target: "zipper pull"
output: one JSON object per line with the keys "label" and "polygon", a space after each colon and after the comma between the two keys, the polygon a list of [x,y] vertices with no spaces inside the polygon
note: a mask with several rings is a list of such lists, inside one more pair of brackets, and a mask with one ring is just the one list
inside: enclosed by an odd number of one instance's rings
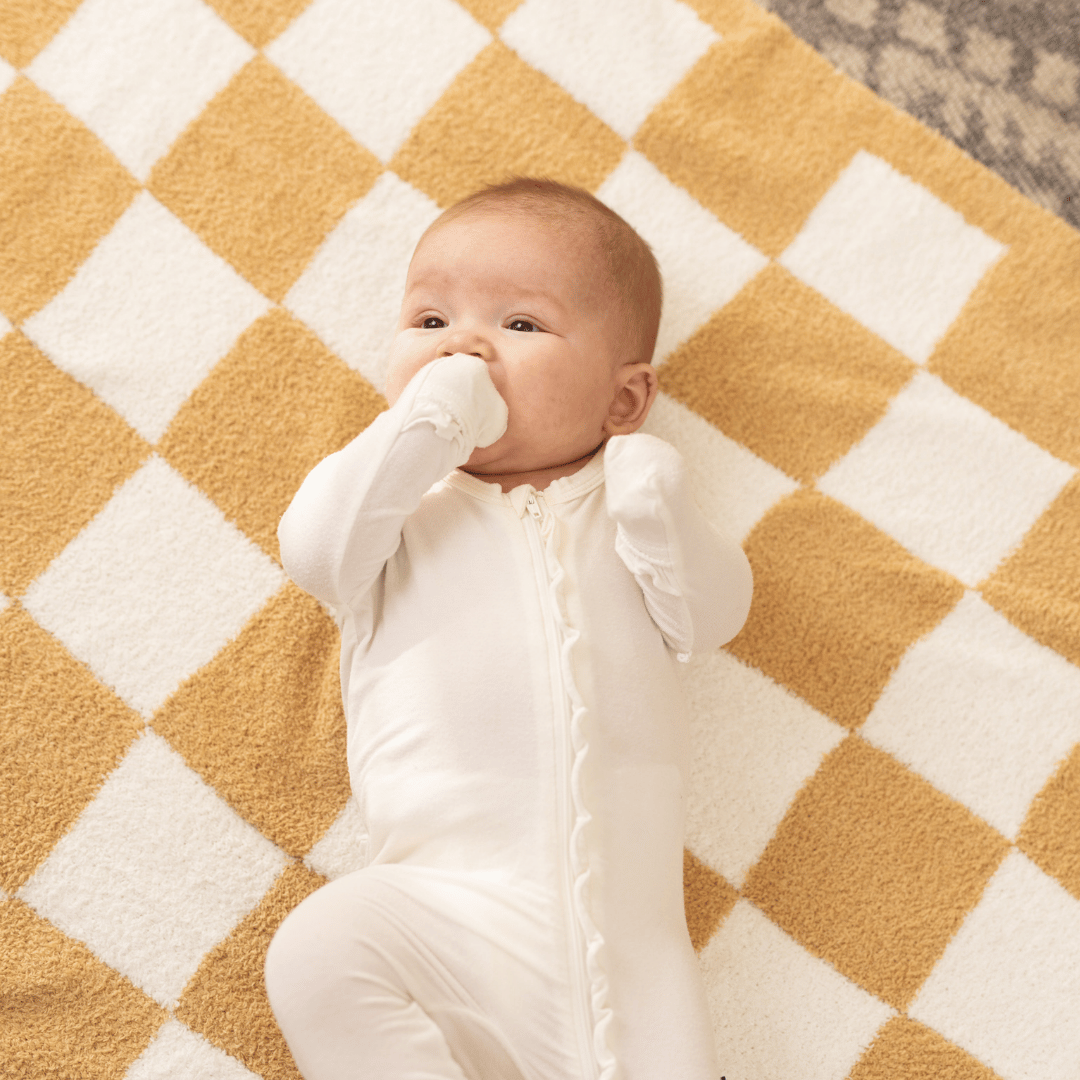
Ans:
{"label": "zipper pull", "polygon": [[542,523],[543,515],[537,500],[535,492],[531,492],[527,498],[526,502],[526,506],[530,513],[538,523]]}

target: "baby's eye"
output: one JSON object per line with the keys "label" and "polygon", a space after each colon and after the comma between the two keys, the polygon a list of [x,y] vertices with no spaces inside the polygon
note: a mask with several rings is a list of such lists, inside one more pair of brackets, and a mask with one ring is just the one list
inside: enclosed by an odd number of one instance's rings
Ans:
{"label": "baby's eye", "polygon": [[433,329],[445,327],[447,325],[445,321],[438,317],[433,316],[429,316],[422,321],[421,328],[426,329]]}
{"label": "baby's eye", "polygon": [[508,325],[508,329],[518,332],[539,332],[539,327],[535,324],[527,320],[521,319],[515,319]]}

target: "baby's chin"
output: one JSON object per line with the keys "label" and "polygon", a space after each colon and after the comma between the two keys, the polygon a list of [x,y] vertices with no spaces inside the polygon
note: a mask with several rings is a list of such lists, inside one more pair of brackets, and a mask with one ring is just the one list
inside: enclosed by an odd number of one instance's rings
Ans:
{"label": "baby's chin", "polygon": [[461,470],[482,479],[492,479],[534,472],[544,466],[534,466],[528,463],[522,464],[510,458],[503,459],[499,457],[489,458],[481,454],[474,452],[465,464],[460,466]]}
{"label": "baby's chin", "polygon": [[569,446],[563,449],[544,453],[513,453],[500,447],[501,439],[490,446],[475,449],[461,469],[482,479],[486,476],[508,476],[541,473],[547,470],[558,469],[579,461],[583,464],[595,451],[598,447],[591,447],[583,451],[579,446]]}
{"label": "baby's chin", "polygon": [[[533,449],[514,444],[517,440],[505,433],[499,440],[489,446],[475,449],[463,467],[467,472],[512,473],[535,471],[561,463],[560,449]],[[569,450],[571,457],[574,451]]]}

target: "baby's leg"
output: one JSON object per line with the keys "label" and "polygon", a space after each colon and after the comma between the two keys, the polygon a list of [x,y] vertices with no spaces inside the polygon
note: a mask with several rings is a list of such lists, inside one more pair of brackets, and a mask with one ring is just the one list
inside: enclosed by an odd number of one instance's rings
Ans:
{"label": "baby's leg", "polygon": [[273,1011],[305,1080],[472,1080],[478,1074],[467,1075],[452,1053],[445,1034],[431,1013],[452,1022],[454,1014],[472,1012],[420,940],[366,887],[363,870],[334,882],[311,895],[287,917],[272,940],[266,962],[266,987]]}

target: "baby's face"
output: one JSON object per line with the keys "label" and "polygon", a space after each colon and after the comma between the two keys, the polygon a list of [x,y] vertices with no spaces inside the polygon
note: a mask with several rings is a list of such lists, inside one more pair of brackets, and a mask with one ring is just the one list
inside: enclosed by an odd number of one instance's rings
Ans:
{"label": "baby's face", "polygon": [[494,445],[474,451],[465,468],[480,475],[525,472],[577,460],[592,451],[604,438],[602,429],[615,389],[617,312],[588,238],[542,220],[495,211],[478,211],[447,222],[426,236],[417,249],[409,271],[397,333],[391,349],[385,397],[393,405],[415,372],[434,359],[462,351],[484,358],[495,386],[508,405],[508,430]]}

